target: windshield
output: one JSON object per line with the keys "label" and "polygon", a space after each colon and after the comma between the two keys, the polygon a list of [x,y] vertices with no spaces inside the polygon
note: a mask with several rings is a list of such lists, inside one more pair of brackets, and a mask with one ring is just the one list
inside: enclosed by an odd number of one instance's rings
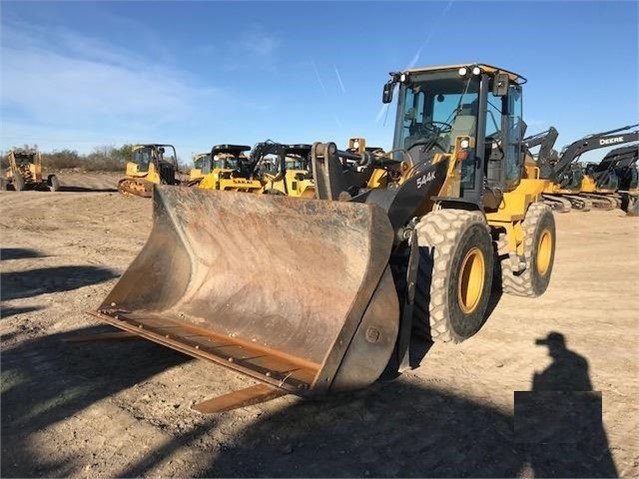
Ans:
{"label": "windshield", "polygon": [[430,72],[411,75],[409,84],[402,84],[399,99],[397,124],[395,134],[394,149],[407,149],[414,160],[421,160],[428,152],[447,153],[453,152],[456,137],[461,136],[476,137],[478,94],[479,96],[479,77],[461,77],[456,70],[444,72]]}
{"label": "windshield", "polygon": [[14,156],[15,159],[17,164],[21,166],[25,166],[29,164],[30,163],[35,163],[35,159],[36,155],[35,154],[25,153],[15,153]]}
{"label": "windshield", "polygon": [[216,155],[213,161],[213,169],[238,169],[238,159],[230,155]]}
{"label": "windshield", "polygon": [[138,167],[140,171],[146,171],[151,160],[151,148],[145,147],[147,148],[142,148],[136,149],[133,153],[133,161]]}
{"label": "windshield", "polygon": [[194,168],[200,170],[202,170],[204,166],[204,161],[210,159],[210,153],[206,154],[201,154],[197,156],[194,160]]}
{"label": "windshield", "polygon": [[307,163],[307,159],[297,156],[287,156],[285,162],[287,169],[294,170],[304,170],[308,169]]}

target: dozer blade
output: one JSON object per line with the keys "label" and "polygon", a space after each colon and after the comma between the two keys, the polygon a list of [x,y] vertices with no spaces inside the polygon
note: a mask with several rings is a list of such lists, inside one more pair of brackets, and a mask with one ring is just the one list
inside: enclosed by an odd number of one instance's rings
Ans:
{"label": "dozer blade", "polygon": [[210,360],[295,394],[310,395],[365,387],[378,379],[392,354],[398,332],[399,304],[388,261],[393,241],[393,229],[385,212],[379,206],[323,200],[303,200],[273,195],[256,195],[177,187],[156,186],[154,190],[154,225],[147,243],[94,315],[122,329],[196,357]]}
{"label": "dozer blade", "polygon": [[118,181],[118,191],[125,196],[136,196],[150,198],[152,195],[154,184],[142,178],[132,178],[126,177]]}

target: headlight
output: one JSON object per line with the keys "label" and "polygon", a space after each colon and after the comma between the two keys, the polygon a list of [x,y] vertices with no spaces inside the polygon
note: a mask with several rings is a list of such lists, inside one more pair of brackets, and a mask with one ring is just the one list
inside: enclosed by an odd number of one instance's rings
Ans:
{"label": "headlight", "polygon": [[477,76],[478,75],[481,73],[481,69],[477,66],[474,66],[472,70],[472,74]]}
{"label": "headlight", "polygon": [[405,83],[407,79],[407,75],[404,73],[402,73],[400,77],[400,82]]}
{"label": "headlight", "polygon": [[460,76],[464,76],[468,73],[467,68],[463,67],[461,67],[458,71],[458,72]]}
{"label": "headlight", "polygon": [[354,141],[353,144],[353,148],[355,149],[359,149],[360,145],[359,141]]}
{"label": "headlight", "polygon": [[468,139],[464,139],[460,141],[460,147],[463,149],[469,148],[470,144]]}

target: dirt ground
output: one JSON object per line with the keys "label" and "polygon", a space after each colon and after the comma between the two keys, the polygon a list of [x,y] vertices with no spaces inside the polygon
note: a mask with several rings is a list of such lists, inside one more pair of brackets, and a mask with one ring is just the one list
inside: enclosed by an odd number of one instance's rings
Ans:
{"label": "dirt ground", "polygon": [[[193,359],[146,341],[72,343],[64,341],[78,334],[110,329],[84,313],[96,308],[143,245],[151,227],[151,200],[123,197],[114,192],[116,176],[67,174],[60,177],[66,192],[0,192],[1,286],[1,477],[227,476],[456,477],[639,477],[639,355],[639,241],[639,219],[626,217],[621,211],[557,214],[558,244],[553,278],[547,294],[537,300],[502,296],[481,332],[461,345],[436,345],[428,349],[419,367],[390,382],[379,383],[365,391],[321,401],[304,401],[290,395],[259,405],[206,417],[189,408],[198,401],[252,384],[252,380],[213,364]],[[577,380],[601,394],[603,422],[587,442],[539,445],[529,432],[529,404],[515,407],[514,391],[528,391],[561,368],[556,376],[563,385]],[[552,332],[562,333],[566,346],[553,363],[548,346],[534,343]],[[559,415],[545,412],[547,435],[569,415],[564,408]],[[536,395],[547,406],[564,399]]]}

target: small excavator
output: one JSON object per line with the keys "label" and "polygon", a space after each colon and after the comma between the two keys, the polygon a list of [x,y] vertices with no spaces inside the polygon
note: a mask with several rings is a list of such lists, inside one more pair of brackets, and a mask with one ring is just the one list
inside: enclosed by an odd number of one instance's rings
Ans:
{"label": "small excavator", "polygon": [[59,181],[56,175],[50,174],[45,178],[43,174],[42,160],[41,153],[34,149],[29,149],[21,148],[9,151],[7,158],[9,166],[0,178],[0,190],[6,190],[9,185],[12,185],[14,190],[18,192],[28,188],[39,189],[47,189],[53,192],[58,191],[60,187]]}
{"label": "small excavator", "polygon": [[639,130],[627,131],[639,125],[631,125],[607,131],[588,135],[573,142],[566,146],[558,153],[551,149],[539,154],[537,158],[541,178],[551,180],[548,186],[544,191],[544,199],[550,202],[561,202],[563,208],[567,199],[570,203],[572,208],[581,211],[588,211],[593,207],[604,209],[611,209],[618,206],[617,200],[613,196],[589,191],[590,185],[595,183],[586,177],[583,165],[577,161],[582,154],[588,151],[609,147],[639,140]]}
{"label": "small excavator", "polygon": [[[174,146],[167,144],[142,144],[133,146],[133,161],[126,163],[126,175],[118,183],[118,191],[124,195],[131,196],[152,197],[154,185],[176,185],[181,184],[176,176],[178,168],[177,161],[177,156]],[[167,154],[167,149],[173,152]]]}
{"label": "small excavator", "polygon": [[600,163],[590,163],[586,165],[586,177],[584,181],[584,190],[601,194],[607,194],[616,193],[622,210],[631,215],[636,215],[637,204],[637,197],[639,196],[637,163],[639,156],[639,143],[616,149],[607,153]]}

